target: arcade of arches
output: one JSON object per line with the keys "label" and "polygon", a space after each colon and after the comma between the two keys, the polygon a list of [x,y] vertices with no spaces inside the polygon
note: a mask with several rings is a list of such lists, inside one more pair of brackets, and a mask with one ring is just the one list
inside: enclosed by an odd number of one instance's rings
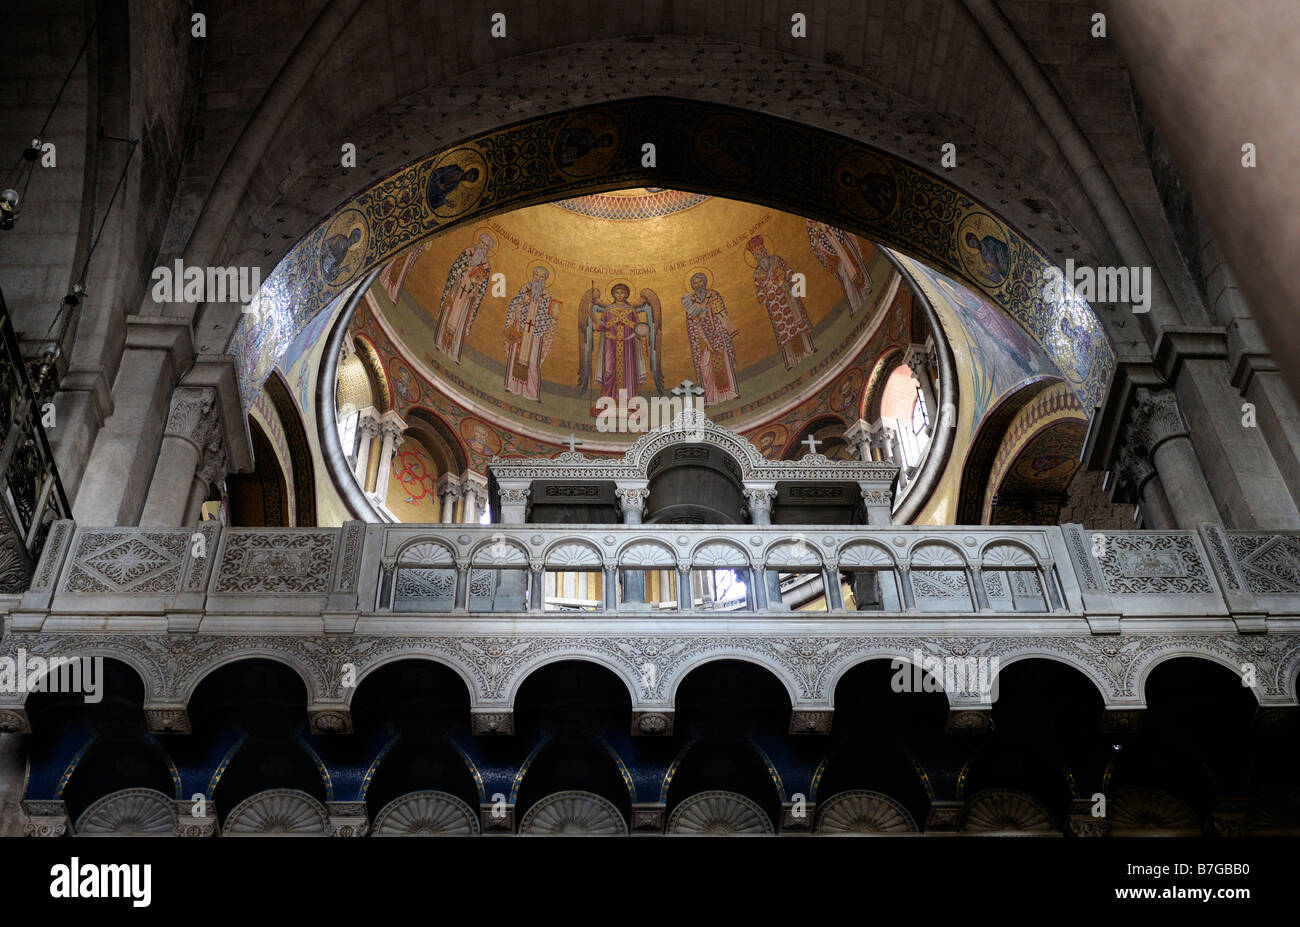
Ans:
{"label": "arcade of arches", "polygon": [[[1194,39],[1154,14],[1174,0],[1111,0],[1112,42],[1089,36],[1090,6],[967,0],[810,4],[810,39],[788,38],[753,0],[736,17],[702,1],[621,5],[590,21],[584,5],[515,3],[503,41],[411,0],[225,3],[207,12],[204,38],[164,0],[124,4],[53,1],[13,17],[13,52],[39,73],[0,78],[11,104],[0,142],[22,152],[72,69],[43,135],[57,144],[58,168],[17,167],[18,217],[0,236],[9,416],[0,569],[0,834],[320,835],[1018,833],[1073,836],[1282,834],[1300,831],[1297,674],[1300,669],[1300,384],[1269,347],[1293,332],[1294,236],[1256,237],[1295,194],[1276,155],[1235,174],[1206,161],[1191,133],[1202,109],[1245,108],[1227,79],[1196,97],[1133,31],[1158,21],[1176,48]],[[1121,300],[1077,276],[1055,287],[1065,267],[1135,271]],[[100,699],[60,690],[59,658],[97,676]],[[1256,115],[1294,135],[1297,121]]]}

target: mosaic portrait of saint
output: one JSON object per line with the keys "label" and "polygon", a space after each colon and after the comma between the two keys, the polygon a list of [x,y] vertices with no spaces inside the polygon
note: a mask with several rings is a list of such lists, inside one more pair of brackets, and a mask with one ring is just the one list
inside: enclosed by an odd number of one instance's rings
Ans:
{"label": "mosaic portrait of saint", "polygon": [[489,252],[496,245],[492,235],[482,233],[474,244],[464,250],[453,263],[448,273],[441,300],[435,330],[435,349],[459,363],[462,343],[472,326],[488,286],[490,275]]}
{"label": "mosaic portrait of saint", "polygon": [[508,304],[504,328],[505,386],[508,391],[532,400],[540,401],[541,367],[549,353],[554,338],[561,302],[553,299],[547,287],[550,271],[541,265],[534,267],[530,278]]}
{"label": "mosaic portrait of saint", "polygon": [[780,255],[770,254],[763,236],[755,236],[747,243],[745,255],[752,263],[756,299],[767,311],[785,368],[789,370],[816,350],[812,338],[812,326],[801,299],[793,293],[793,273],[787,262]]}
{"label": "mosaic portrait of saint", "polygon": [[837,277],[845,296],[851,316],[860,308],[873,289],[873,283],[855,236],[822,222],[806,219],[806,226],[812,253],[827,271]]}
{"label": "mosaic portrait of saint", "polygon": [[600,395],[617,400],[621,393],[627,397],[636,396],[647,380],[652,380],[655,390],[664,392],[659,351],[662,328],[662,314],[658,298],[653,290],[642,288],[638,302],[631,302],[631,288],[627,283],[613,284],[609,303],[601,302],[601,289],[593,287],[582,298],[579,308],[580,369],[577,387],[585,391],[593,383],[597,385]]}
{"label": "mosaic portrait of saint", "polygon": [[727,314],[724,300],[718,291],[709,287],[707,273],[697,272],[689,279],[690,291],[681,297],[691,355],[698,382],[704,390],[704,404],[708,406],[739,397],[736,375],[736,364],[734,340],[739,331]]}

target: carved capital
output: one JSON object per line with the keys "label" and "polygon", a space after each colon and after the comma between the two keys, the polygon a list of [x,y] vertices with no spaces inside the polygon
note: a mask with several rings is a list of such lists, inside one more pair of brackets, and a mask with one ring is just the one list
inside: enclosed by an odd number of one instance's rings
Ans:
{"label": "carved capital", "polygon": [[665,827],[666,813],[666,805],[655,803],[634,803],[632,807],[632,832],[637,833],[662,833]]}
{"label": "carved capital", "polygon": [[991,711],[982,709],[949,709],[945,729],[945,734],[985,734],[992,730],[992,720]]}
{"label": "carved capital", "polygon": [[215,803],[207,799],[203,804],[203,815],[196,815],[194,811],[199,810],[194,801],[187,799],[175,799],[176,821],[175,837],[215,837],[219,831],[219,827]]}
{"label": "carved capital", "polygon": [[1143,449],[1149,454],[1159,445],[1168,439],[1188,434],[1174,392],[1168,389],[1154,390],[1139,387],[1135,394],[1135,403],[1128,434],[1130,441]]}
{"label": "carved capital", "polygon": [[308,714],[312,732],[318,734],[336,734],[351,733],[352,729],[350,714],[345,705],[332,706],[309,707]]}
{"label": "carved capital", "polygon": [[173,393],[167,422],[164,434],[180,437],[190,441],[202,450],[206,437],[205,432],[210,428],[215,417],[216,393],[215,389],[208,387],[178,387]]}
{"label": "carved capital", "polygon": [[23,706],[14,705],[0,708],[0,733],[14,734],[31,732],[30,722]]}
{"label": "carved capital", "polygon": [[500,500],[502,505],[523,505],[527,504],[531,490],[528,488],[520,489],[502,489],[500,492]]}
{"label": "carved capital", "polygon": [[1146,453],[1136,449],[1131,441],[1126,443],[1121,447],[1117,456],[1116,467],[1119,478],[1125,483],[1131,485],[1136,493],[1140,493],[1142,488],[1149,479],[1157,474]]}
{"label": "carved capital", "polygon": [[827,709],[793,709],[791,715],[789,734],[830,734],[833,716],[833,710]]}
{"label": "carved capital", "polygon": [[514,735],[514,723],[513,710],[504,710],[485,712],[471,712],[471,730],[474,735]]}
{"label": "carved capital", "polygon": [[674,716],[674,711],[634,711],[632,716],[631,733],[635,736],[671,736],[673,732]]}
{"label": "carved capital", "polygon": [[328,819],[325,835],[333,837],[365,837],[369,832],[370,826],[365,801],[327,801]]}
{"label": "carved capital", "polygon": [[621,513],[625,513],[629,511],[643,512],[649,493],[648,488],[631,488],[619,487],[615,491]]}
{"label": "carved capital", "polygon": [[751,511],[770,511],[777,494],[775,488],[745,488],[744,494]]}
{"label": "carved capital", "polygon": [[147,725],[147,729],[152,733],[191,733],[191,728],[187,710],[183,705],[174,707],[144,708]]}

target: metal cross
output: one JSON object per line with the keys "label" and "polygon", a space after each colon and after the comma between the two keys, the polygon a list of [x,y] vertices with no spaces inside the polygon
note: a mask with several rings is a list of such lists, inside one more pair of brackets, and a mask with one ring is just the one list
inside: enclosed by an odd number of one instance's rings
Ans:
{"label": "metal cross", "polygon": [[800,443],[808,445],[810,453],[815,454],[817,453],[817,446],[822,443],[816,440],[814,436],[810,434],[805,441]]}
{"label": "metal cross", "polygon": [[575,452],[576,446],[580,445],[584,442],[577,441],[575,434],[571,431],[568,442],[569,448],[569,452],[571,453]]}
{"label": "metal cross", "polygon": [[683,397],[685,406],[686,405],[692,409],[694,405],[692,397],[703,394],[704,390],[687,379],[684,379],[679,387],[674,387],[671,391],[674,395]]}

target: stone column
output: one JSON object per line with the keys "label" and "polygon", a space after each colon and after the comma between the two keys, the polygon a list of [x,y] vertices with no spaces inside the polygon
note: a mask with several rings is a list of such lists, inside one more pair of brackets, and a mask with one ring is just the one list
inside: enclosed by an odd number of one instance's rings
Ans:
{"label": "stone column", "polygon": [[1125,444],[1120,450],[1117,460],[1118,478],[1132,486],[1141,506],[1146,526],[1152,529],[1172,529],[1176,527],[1176,521],[1154,467],[1146,457],[1134,450],[1131,444]]}
{"label": "stone column", "polygon": [[624,525],[641,525],[644,508],[648,500],[649,490],[642,486],[618,486],[615,490]]}
{"label": "stone column", "polygon": [[1221,524],[1219,512],[1207,484],[1172,391],[1141,388],[1136,391],[1136,402],[1129,434],[1132,444],[1145,450],[1158,476],[1178,528],[1195,530],[1202,523]]}
{"label": "stone column", "polygon": [[455,522],[455,512],[456,502],[462,494],[460,478],[453,474],[445,474],[438,479],[437,488],[441,502],[440,514],[442,523],[450,524]]}
{"label": "stone column", "polygon": [[191,503],[195,483],[204,454],[211,444],[220,444],[222,438],[215,408],[215,390],[208,388],[179,387],[174,391],[161,446],[139,524],[148,527],[177,527],[182,525]]}
{"label": "stone column", "polygon": [[392,469],[392,462],[396,451],[402,442],[406,424],[395,412],[390,411],[381,416],[379,423],[382,440],[374,492],[376,498],[380,505],[386,505],[387,491]]}
{"label": "stone column", "polygon": [[926,408],[927,434],[931,434],[939,412],[939,408],[933,382],[930,377],[933,349],[931,345],[911,345],[906,356],[905,363],[910,368],[921,391]]}
{"label": "stone column", "polygon": [[371,450],[373,442],[380,437],[381,430],[379,413],[372,407],[368,407],[359,413],[357,431],[359,436],[354,471],[358,484],[363,491],[367,490],[368,475]]}
{"label": "stone column", "polygon": [[498,486],[498,496],[500,504],[501,524],[524,524],[526,520],[527,506],[531,490],[529,483],[525,481],[517,485],[513,482],[508,485],[503,484]]}
{"label": "stone column", "polygon": [[776,499],[775,484],[745,484],[744,491],[750,513],[751,524],[758,525],[771,525],[771,509]]}
{"label": "stone column", "polygon": [[[624,525],[638,525],[642,523],[642,514],[649,495],[649,489],[639,486],[620,486],[615,489]],[[623,605],[638,610],[645,608],[645,571],[641,569],[618,571],[623,587]]]}
{"label": "stone column", "polygon": [[860,492],[866,511],[867,523],[872,526],[892,524],[892,515],[893,495],[892,490],[874,487],[867,484],[860,483]]}
{"label": "stone column", "polygon": [[857,452],[857,459],[861,462],[866,463],[873,460],[872,451],[874,444],[873,425],[860,418],[844,434],[844,438]]}
{"label": "stone column", "polygon": [[462,524],[478,524],[480,515],[487,500],[487,483],[486,478],[476,472],[467,470],[462,476],[462,491],[464,499],[462,518]]}

